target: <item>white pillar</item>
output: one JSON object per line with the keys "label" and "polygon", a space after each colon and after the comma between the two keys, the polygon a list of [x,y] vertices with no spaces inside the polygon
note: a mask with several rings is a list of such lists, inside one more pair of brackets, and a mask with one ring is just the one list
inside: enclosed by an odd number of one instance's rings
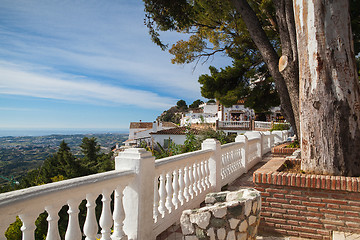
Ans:
{"label": "white pillar", "polygon": [[210,183],[213,189],[212,191],[218,192],[221,191],[222,184],[221,173],[222,164],[221,163],[221,145],[219,141],[214,139],[206,139],[202,144],[202,150],[210,149],[214,151],[209,160],[209,172],[210,170],[209,179]]}
{"label": "white pillar", "polygon": [[121,170],[130,169],[135,171],[136,175],[134,180],[124,189],[124,199],[123,199],[125,215],[124,227],[124,231],[127,235],[129,239],[147,239],[151,240],[156,238],[153,233],[153,210],[154,188],[155,166],[155,159],[151,154],[144,149],[138,148],[133,148],[131,149],[127,149],[119,154],[119,156],[115,158],[115,170]]}
{"label": "white pillar", "polygon": [[243,142],[244,144],[242,149],[241,150],[241,163],[242,165],[245,169],[245,173],[247,173],[249,169],[248,168],[248,139],[246,135],[239,135],[235,138],[235,142]]}

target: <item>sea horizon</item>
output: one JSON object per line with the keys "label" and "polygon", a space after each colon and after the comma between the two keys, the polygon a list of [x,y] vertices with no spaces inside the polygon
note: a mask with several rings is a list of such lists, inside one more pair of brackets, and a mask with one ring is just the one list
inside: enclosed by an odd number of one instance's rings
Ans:
{"label": "sea horizon", "polygon": [[130,130],[126,129],[115,129],[95,128],[0,128],[0,137],[10,137],[33,136],[37,136],[60,135],[66,135],[89,134],[103,134],[110,133],[108,134],[115,133],[128,134]]}

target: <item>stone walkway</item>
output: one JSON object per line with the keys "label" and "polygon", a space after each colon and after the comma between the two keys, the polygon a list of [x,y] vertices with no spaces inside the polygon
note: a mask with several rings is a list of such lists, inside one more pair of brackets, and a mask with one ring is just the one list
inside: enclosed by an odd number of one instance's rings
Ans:
{"label": "stone walkway", "polygon": [[[262,160],[245,174],[244,174],[233,182],[227,186],[225,186],[223,190],[227,190],[232,191],[238,190],[242,188],[254,187],[253,178],[253,174],[256,170],[264,165],[268,161],[275,156],[269,153],[264,156]],[[157,237],[157,240],[183,240],[183,238],[179,224],[175,224],[169,228],[164,232]],[[259,232],[258,235],[257,240],[304,240],[304,238],[290,237],[279,236],[275,236],[269,233],[265,233]]]}

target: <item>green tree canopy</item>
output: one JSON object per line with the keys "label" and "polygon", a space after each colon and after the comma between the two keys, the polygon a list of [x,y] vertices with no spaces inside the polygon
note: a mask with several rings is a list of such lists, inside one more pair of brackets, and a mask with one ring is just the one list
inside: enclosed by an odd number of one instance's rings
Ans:
{"label": "green tree canopy", "polygon": [[183,111],[187,110],[188,107],[185,100],[179,100],[177,103],[176,107],[181,111]]}
{"label": "green tree canopy", "polygon": [[204,103],[202,100],[198,99],[196,100],[191,104],[190,103],[189,108],[194,109],[199,108],[200,105]]}

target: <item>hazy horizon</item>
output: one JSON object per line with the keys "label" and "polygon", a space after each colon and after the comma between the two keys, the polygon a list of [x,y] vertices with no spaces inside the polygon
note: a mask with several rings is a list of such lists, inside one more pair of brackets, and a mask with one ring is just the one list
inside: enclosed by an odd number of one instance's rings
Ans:
{"label": "hazy horizon", "polygon": [[116,129],[106,128],[0,128],[0,137],[18,137],[25,136],[23,137],[33,136],[37,136],[60,135],[67,135],[88,134],[115,134],[113,133],[122,134],[129,134],[129,130],[120,128]]}

